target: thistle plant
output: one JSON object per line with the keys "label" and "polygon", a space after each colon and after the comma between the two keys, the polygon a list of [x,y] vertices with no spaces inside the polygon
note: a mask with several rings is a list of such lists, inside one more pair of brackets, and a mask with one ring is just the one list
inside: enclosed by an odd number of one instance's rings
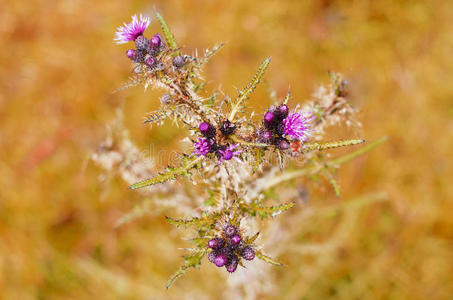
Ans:
{"label": "thistle plant", "polygon": [[[189,218],[174,216],[166,218],[168,222],[178,227],[193,228],[196,235],[191,240],[193,247],[189,248],[182,265],[169,279],[167,288],[190,268],[198,268],[204,258],[231,273],[256,259],[278,266],[282,264],[264,253],[259,244],[259,232],[251,232],[250,222],[256,218],[271,219],[296,206],[294,201],[282,202],[269,206],[266,192],[273,187],[301,176],[319,175],[333,186],[335,192],[339,197],[339,187],[335,179],[335,171],[342,164],[372,148],[375,143],[338,158],[329,160],[321,151],[364,143],[363,139],[340,139],[336,141],[324,141],[323,137],[330,125],[342,124],[356,128],[362,126],[355,119],[356,110],[348,102],[347,82],[340,74],[329,72],[331,82],[328,86],[319,88],[310,101],[301,104],[294,101],[289,91],[282,99],[270,98],[275,102],[264,111],[254,112],[247,102],[265,74],[271,59],[267,58],[261,63],[249,83],[237,91],[237,95],[225,95],[217,91],[211,92],[205,89],[206,82],[202,76],[202,68],[224,44],[217,45],[205,51],[202,56],[185,54],[179,46],[162,16],[155,14],[163,32],[145,36],[145,32],[151,21],[151,17],[133,16],[131,21],[118,28],[115,39],[117,44],[128,43],[134,46],[125,53],[133,66],[133,74],[125,87],[140,85],[163,89],[159,109],[148,114],[144,123],[158,126],[168,119],[187,127],[192,150],[179,156],[178,162],[157,174],[153,174],[154,165],[138,155],[139,151],[128,138],[120,123],[116,124],[118,133],[112,133],[92,158],[100,165],[110,170],[115,166],[130,185],[130,190],[137,190],[156,195],[156,205],[172,204],[175,213],[192,214]],[[201,188],[196,197],[185,188],[174,186],[173,182],[182,176]],[[126,216],[119,223],[127,222],[144,212],[137,210]]]}

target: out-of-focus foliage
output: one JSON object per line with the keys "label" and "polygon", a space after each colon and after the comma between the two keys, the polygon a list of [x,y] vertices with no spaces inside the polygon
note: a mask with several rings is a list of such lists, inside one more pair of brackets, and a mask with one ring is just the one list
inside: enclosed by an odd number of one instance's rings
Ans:
{"label": "out-of-focus foliage", "polygon": [[[0,292],[4,299],[118,298],[213,299],[248,297],[263,299],[383,299],[445,299],[453,293],[453,198],[451,157],[453,153],[453,6],[447,1],[162,1],[11,1],[0,10],[0,235]],[[150,130],[141,123],[144,113],[156,109],[160,92],[135,88],[126,92],[110,93],[127,80],[129,63],[123,54],[128,47],[112,44],[114,29],[135,12],[152,14],[154,7],[164,16],[179,44],[188,51],[202,50],[222,41],[228,42],[207,67],[205,74],[213,88],[221,82],[223,91],[234,94],[234,86],[241,86],[263,57],[273,56],[266,78],[282,99],[290,85],[294,101],[302,102],[326,76],[328,70],[343,72],[350,82],[351,98],[362,112],[363,136],[370,140],[389,135],[388,142],[340,170],[341,197],[337,198],[326,180],[319,178],[319,185],[306,191],[303,181],[298,182],[300,196],[295,208],[275,226],[265,220],[260,225],[269,255],[277,254],[286,267],[271,268],[255,263],[230,276],[208,263],[200,270],[192,270],[167,293],[164,288],[167,277],[178,267],[182,253],[177,247],[189,247],[164,219],[165,211],[153,209],[152,203],[127,189],[127,185],[119,177],[99,178],[99,171],[87,160],[105,132],[105,124],[114,119],[114,107],[123,106],[126,126],[144,150],[155,155],[160,151],[180,150],[178,130],[169,126],[164,130]],[[138,205],[144,217],[115,229],[118,219]],[[258,88],[250,101],[256,109],[267,107],[265,88]],[[160,166],[165,166],[173,157],[161,155]],[[251,280],[245,289],[237,288],[243,280]],[[154,20],[150,28],[158,30],[158,21]],[[277,243],[284,238],[292,243]],[[269,196],[283,191],[277,188]]]}

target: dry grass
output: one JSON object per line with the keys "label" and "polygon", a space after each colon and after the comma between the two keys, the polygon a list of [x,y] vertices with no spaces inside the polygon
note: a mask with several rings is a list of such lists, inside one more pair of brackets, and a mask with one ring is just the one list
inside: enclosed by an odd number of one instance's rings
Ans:
{"label": "dry grass", "polygon": [[[306,100],[317,84],[328,81],[327,70],[342,71],[351,82],[353,102],[362,110],[363,137],[372,141],[384,135],[391,137],[386,144],[343,168],[339,175],[343,196],[338,200],[323,182],[311,189],[309,205],[300,205],[277,225],[263,223],[267,252],[279,255],[286,264],[285,268],[261,267],[268,273],[255,291],[244,291],[243,295],[263,299],[446,299],[453,294],[453,189],[452,185],[453,125],[453,6],[446,1],[239,1],[177,1],[64,1],[9,1],[0,11],[0,235],[0,294],[3,299],[200,299],[228,298],[234,290],[234,277],[226,283],[226,275],[205,263],[200,271],[192,271],[168,291],[164,290],[165,280],[176,269],[182,252],[176,248],[187,246],[180,238],[184,234],[165,223],[163,216],[171,211],[159,211],[117,229],[113,224],[142,200],[139,194],[127,190],[125,183],[116,177],[107,187],[99,183],[99,169],[85,162],[104,135],[106,123],[113,119],[116,107],[124,106],[126,127],[143,148],[152,143],[158,149],[170,150],[178,147],[179,131],[168,126],[165,131],[149,130],[141,124],[143,116],[157,106],[159,91],[147,91],[137,88],[112,94],[129,75],[129,66],[124,54],[127,46],[112,45],[113,31],[134,12],[151,12],[154,7],[162,13],[187,52],[228,40],[227,46],[215,57],[206,70],[206,77],[212,79],[211,89],[221,83],[223,91],[230,93],[247,81],[257,65],[269,54],[274,58],[266,78],[282,97],[290,84],[295,99]],[[258,109],[266,107],[265,88],[260,88],[252,99]],[[259,275],[261,265],[251,266],[249,271]],[[280,234],[289,238],[282,244]]]}

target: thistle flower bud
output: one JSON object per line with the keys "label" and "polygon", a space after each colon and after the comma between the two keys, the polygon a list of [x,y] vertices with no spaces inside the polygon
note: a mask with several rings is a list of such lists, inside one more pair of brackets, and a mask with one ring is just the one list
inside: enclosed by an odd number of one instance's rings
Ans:
{"label": "thistle flower bud", "polygon": [[239,260],[237,256],[235,255],[234,254],[231,258],[230,262],[226,265],[225,266],[228,272],[233,273],[237,268]]}
{"label": "thistle flower bud", "polygon": [[264,121],[268,123],[270,123],[274,120],[275,116],[273,112],[268,111],[268,112],[265,113],[264,117]]}
{"label": "thistle flower bud", "polygon": [[182,67],[185,63],[185,59],[181,56],[178,56],[174,57],[174,58],[172,62],[173,65],[178,68]]}
{"label": "thistle flower bud", "polygon": [[145,63],[149,66],[153,66],[154,65],[156,61],[155,58],[154,58],[151,56],[150,56],[145,59]]}
{"label": "thistle flower bud", "polygon": [[208,255],[208,260],[213,263],[214,263],[215,259],[217,255],[218,254],[214,251],[211,251]]}
{"label": "thistle flower bud", "polygon": [[241,237],[240,236],[236,234],[237,235],[233,235],[230,240],[230,245],[235,246],[236,246],[240,243],[241,239]]}
{"label": "thistle flower bud", "polygon": [[267,112],[266,112],[263,119],[263,123],[267,130],[273,130],[275,127],[277,119],[274,112],[269,111]]}
{"label": "thistle flower bud", "polygon": [[219,249],[223,247],[224,245],[224,240],[221,238],[214,238],[208,241],[208,247],[212,248],[213,249]]}
{"label": "thistle flower bud", "polygon": [[142,35],[139,35],[135,40],[135,44],[137,49],[140,50],[146,50],[149,46],[149,42],[147,38]]}
{"label": "thistle flower bud", "polygon": [[242,251],[241,255],[244,259],[249,260],[253,260],[255,257],[255,251],[250,246],[246,246]]}
{"label": "thistle flower bud", "polygon": [[228,237],[232,237],[237,234],[237,228],[234,226],[228,223],[224,226],[224,229],[223,227],[224,234]]}
{"label": "thistle flower bud", "polygon": [[128,49],[126,52],[126,54],[129,59],[133,59],[135,58],[137,54],[137,50],[133,49]]}
{"label": "thistle flower bud", "polygon": [[280,121],[287,117],[289,112],[287,105],[283,104],[279,106],[275,111],[276,116]]}
{"label": "thistle flower bud", "polygon": [[222,267],[223,266],[227,263],[227,258],[224,254],[220,254],[216,256],[214,260],[214,264],[218,267]]}
{"label": "thistle flower bud", "polygon": [[258,140],[261,142],[265,143],[269,143],[271,141],[272,137],[272,133],[262,128],[260,129],[259,129],[257,133],[258,135]]}
{"label": "thistle flower bud", "polygon": [[206,122],[202,122],[199,126],[199,129],[200,131],[205,137],[210,138],[214,137],[215,135],[215,129],[213,126]]}
{"label": "thistle flower bud", "polygon": [[290,147],[290,143],[285,139],[281,138],[283,139],[278,139],[276,142],[276,147],[281,150],[285,150],[289,148]]}
{"label": "thistle flower bud", "polygon": [[[139,50],[135,50],[135,55],[131,60],[135,63],[143,63],[145,59],[145,54],[144,52]],[[131,50],[133,50],[132,48]]]}
{"label": "thistle flower bud", "polygon": [[161,43],[161,39],[159,34],[155,34],[150,40],[150,45],[153,47],[159,47],[160,43]]}
{"label": "thistle flower bud", "polygon": [[233,134],[236,128],[236,127],[233,123],[228,120],[225,120],[220,127],[220,131],[223,132],[221,133],[227,136]]}

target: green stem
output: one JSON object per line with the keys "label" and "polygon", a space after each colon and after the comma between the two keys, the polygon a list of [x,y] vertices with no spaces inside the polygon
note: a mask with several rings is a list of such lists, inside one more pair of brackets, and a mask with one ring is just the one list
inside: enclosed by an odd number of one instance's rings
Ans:
{"label": "green stem", "polygon": [[263,148],[269,147],[269,145],[264,143],[258,143],[248,142],[241,139],[235,135],[231,135],[228,137],[236,143],[239,143],[244,146],[248,146],[252,147]]}
{"label": "green stem", "polygon": [[266,189],[273,187],[282,182],[291,180],[292,179],[309,174],[313,174],[318,172],[327,165],[330,166],[338,166],[350,161],[355,158],[368,152],[386,141],[387,141],[388,137],[383,137],[378,140],[350,153],[330,161],[325,164],[320,164],[313,166],[306,167],[301,169],[292,171],[284,172],[283,175],[274,178],[267,183]]}

